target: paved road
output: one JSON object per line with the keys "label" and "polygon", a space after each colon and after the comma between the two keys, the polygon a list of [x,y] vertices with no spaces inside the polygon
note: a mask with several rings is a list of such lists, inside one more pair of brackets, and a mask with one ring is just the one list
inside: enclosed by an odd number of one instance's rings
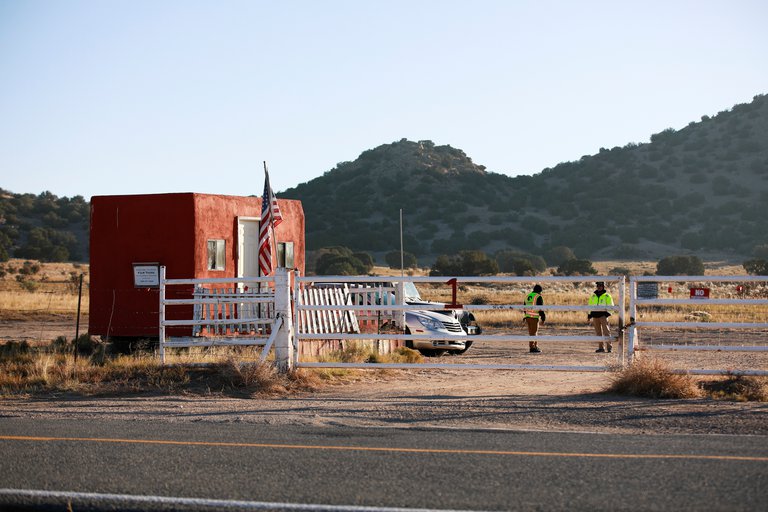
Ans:
{"label": "paved road", "polygon": [[64,510],[68,501],[74,510],[220,510],[224,509],[317,510],[362,510],[366,507],[460,510],[768,510],[768,438],[762,436],[643,435],[634,437],[591,433],[550,433],[502,430],[417,429],[280,426],[246,424],[88,421],[0,418],[0,510],[10,505],[57,505],[50,510]]}

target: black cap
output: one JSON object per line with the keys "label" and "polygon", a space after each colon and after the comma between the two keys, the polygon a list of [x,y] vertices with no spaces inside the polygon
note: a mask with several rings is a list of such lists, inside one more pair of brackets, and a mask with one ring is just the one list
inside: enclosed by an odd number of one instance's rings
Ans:
{"label": "black cap", "polygon": [[534,292],[537,293],[541,293],[543,289],[542,288],[540,285],[536,284],[533,289]]}
{"label": "black cap", "polygon": [[605,284],[603,281],[602,281],[598,281],[597,283],[596,281],[596,286],[603,286],[604,288]]}

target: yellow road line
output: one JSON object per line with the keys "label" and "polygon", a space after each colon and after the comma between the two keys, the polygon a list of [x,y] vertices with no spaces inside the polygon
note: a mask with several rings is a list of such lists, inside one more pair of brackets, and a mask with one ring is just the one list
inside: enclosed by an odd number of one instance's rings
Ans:
{"label": "yellow road line", "polygon": [[16,436],[0,435],[0,440],[51,442],[49,441],[138,444],[194,446],[206,446],[277,449],[379,452],[429,453],[434,454],[459,454],[511,456],[553,457],[624,459],[673,459],[696,460],[749,461],[768,462],[768,457],[712,455],[670,454],[625,454],[521,451],[454,449],[442,449],[391,447],[372,447],[329,445],[311,445],[260,443],[214,442],[204,441],[188,441],[96,438],[53,437],[37,436]]}

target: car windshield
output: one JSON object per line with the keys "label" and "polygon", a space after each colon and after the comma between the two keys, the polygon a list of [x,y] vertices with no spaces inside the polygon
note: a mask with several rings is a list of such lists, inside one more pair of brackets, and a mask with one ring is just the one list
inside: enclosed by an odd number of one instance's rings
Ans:
{"label": "car windshield", "polygon": [[404,282],[404,292],[406,300],[411,300],[415,299],[417,300],[421,300],[420,294],[419,294],[418,290],[413,282]]}

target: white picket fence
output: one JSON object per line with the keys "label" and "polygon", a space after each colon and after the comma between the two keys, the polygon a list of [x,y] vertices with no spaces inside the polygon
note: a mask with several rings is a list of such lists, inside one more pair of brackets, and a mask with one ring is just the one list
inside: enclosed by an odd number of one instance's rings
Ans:
{"label": "white picket fence", "polygon": [[296,308],[297,332],[312,334],[340,332],[341,333],[360,332],[359,325],[359,319],[355,312],[338,308],[351,304],[349,288],[345,286],[340,288],[322,288],[306,287],[298,289],[295,293],[299,303],[330,307],[331,308],[318,311],[310,311]]}
{"label": "white picket fence", "polygon": [[[213,336],[239,336],[255,334],[269,334],[274,320],[274,291],[268,288],[269,281],[265,281],[267,288],[262,292],[258,288],[250,289],[246,287],[224,287],[220,288],[213,284],[206,286],[196,285],[193,293],[194,303],[194,320],[203,322],[209,319],[209,323],[196,323],[193,327],[193,337],[199,337],[209,334]],[[221,320],[230,320],[222,324]]]}

